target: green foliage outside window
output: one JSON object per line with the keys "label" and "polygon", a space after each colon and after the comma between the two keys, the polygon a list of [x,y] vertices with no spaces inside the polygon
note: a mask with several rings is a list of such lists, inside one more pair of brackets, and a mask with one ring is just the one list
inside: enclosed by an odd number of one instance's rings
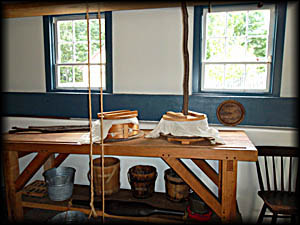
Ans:
{"label": "green foliage outside window", "polygon": [[[57,57],[58,64],[67,64],[71,63],[76,65],[65,66],[58,66],[59,81],[61,84],[76,83],[82,83],[86,82],[87,77],[86,73],[87,73],[86,67],[82,65],[77,66],[76,63],[88,63],[88,52],[87,29],[87,21],[84,19],[76,20],[59,20],[57,24],[58,50],[58,59]],[[90,63],[100,63],[100,54],[99,31],[99,19],[90,19],[89,25],[90,31]],[[105,41],[105,32],[103,32],[105,28],[104,20],[103,22],[102,20],[101,25],[102,32],[101,32],[103,63],[105,63],[105,47],[104,49]]]}
{"label": "green foliage outside window", "polygon": [[[207,13],[206,28],[205,59],[207,63],[204,65],[205,83],[204,82],[206,88],[218,89],[233,89],[256,88],[260,88],[264,89],[266,84],[263,80],[266,78],[266,65],[255,64],[248,66],[247,61],[255,62],[259,62],[267,59],[267,54],[268,34],[270,15],[269,10],[251,10],[249,11],[240,11],[218,12]],[[260,83],[261,86],[256,85],[256,81]],[[236,62],[242,62],[237,64],[233,64]],[[211,62],[215,64],[210,64]]]}

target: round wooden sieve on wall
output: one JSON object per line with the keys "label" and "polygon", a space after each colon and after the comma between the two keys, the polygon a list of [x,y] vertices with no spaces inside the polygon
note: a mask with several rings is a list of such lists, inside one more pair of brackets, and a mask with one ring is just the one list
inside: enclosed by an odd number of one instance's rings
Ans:
{"label": "round wooden sieve on wall", "polygon": [[231,126],[235,126],[239,124],[243,121],[245,114],[245,110],[242,104],[237,101],[233,100],[226,100],[219,105],[217,109],[217,117],[220,122],[225,125]]}

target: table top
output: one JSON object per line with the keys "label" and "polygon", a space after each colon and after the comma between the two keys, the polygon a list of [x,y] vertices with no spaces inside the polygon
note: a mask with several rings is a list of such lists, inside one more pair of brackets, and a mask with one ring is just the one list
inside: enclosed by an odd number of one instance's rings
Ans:
{"label": "table top", "polygon": [[[168,142],[165,137],[155,138],[147,138],[143,137],[151,130],[143,130],[144,136],[134,139],[124,141],[104,142],[104,154],[107,155],[132,156],[153,157],[165,157],[188,158],[211,159],[221,160],[225,159],[230,160],[257,161],[257,150],[247,135],[243,130],[219,130],[220,137],[224,140],[225,144],[211,144],[208,140],[194,143],[188,145],[184,145],[178,142]],[[89,154],[90,150],[90,144],[80,144],[78,141],[82,135],[86,134],[86,132],[71,132],[69,133],[52,133],[42,134],[38,133],[34,134],[3,134],[2,139],[4,146],[4,150],[9,151],[42,152],[64,153],[75,154]],[[101,154],[101,144],[96,142],[93,146],[93,154]]]}

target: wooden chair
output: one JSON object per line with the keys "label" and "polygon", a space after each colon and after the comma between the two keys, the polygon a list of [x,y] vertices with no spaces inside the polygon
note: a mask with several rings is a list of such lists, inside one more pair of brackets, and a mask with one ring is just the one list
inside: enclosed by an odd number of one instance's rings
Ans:
{"label": "wooden chair", "polygon": [[[298,164],[298,155],[299,151],[297,147],[260,146],[255,146],[258,150],[258,155],[260,160],[256,162],[256,165],[260,189],[258,192],[259,197],[264,201],[257,223],[262,223],[264,217],[272,217],[272,223],[276,223],[277,218],[291,217],[291,223],[295,223],[298,212],[298,204],[299,198],[297,199],[296,193],[299,193]],[[271,211],[272,215],[266,215],[266,211],[267,207]],[[263,179],[267,183],[263,184]]]}

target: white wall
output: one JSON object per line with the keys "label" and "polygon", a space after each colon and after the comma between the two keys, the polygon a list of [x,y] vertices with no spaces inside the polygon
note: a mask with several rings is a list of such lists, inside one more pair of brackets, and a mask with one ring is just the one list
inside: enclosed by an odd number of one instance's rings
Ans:
{"label": "white wall", "polygon": [[3,53],[2,51],[4,61],[3,66],[3,75],[2,79],[3,85],[3,91],[22,92],[46,92],[45,74],[43,28],[42,17],[31,17],[27,18],[2,19],[3,25]]}
{"label": "white wall", "polygon": [[286,20],[286,32],[284,46],[283,64],[282,71],[281,93],[279,94],[283,97],[291,97],[298,96],[298,72],[299,72],[297,64],[299,63],[299,20],[297,16],[299,12],[299,1],[290,1],[288,4],[288,8]]}
{"label": "white wall", "polygon": [[[169,8],[165,9],[159,9],[124,11],[113,12],[113,66],[114,93],[131,93],[154,94],[182,94],[183,66],[182,43],[182,32],[183,28],[180,8]],[[192,45],[193,35],[193,8],[189,8],[189,33],[188,42],[190,62],[192,62],[193,44]],[[192,71],[192,63],[190,64],[190,71]]]}
{"label": "white wall", "polygon": [[[181,13],[179,8],[170,8],[166,9],[159,9],[113,12],[112,16],[113,24],[113,65],[114,93],[168,94],[182,94],[183,60],[181,54],[182,50]],[[30,17],[32,18],[3,19],[4,54],[7,59],[4,66],[3,81],[3,91],[30,92],[46,92],[45,81],[42,17]],[[288,7],[283,66],[281,97],[297,97],[297,88],[295,81],[298,75],[296,56],[298,41],[295,37],[294,24],[298,17],[298,2],[289,2]],[[258,187],[254,163],[240,162],[238,166],[238,179],[237,198],[244,221],[252,222],[256,220],[262,203],[257,196]],[[253,142],[258,145],[296,145],[297,131],[292,129],[276,128],[256,128],[242,127],[247,133]],[[151,164],[157,167],[159,171],[159,175],[156,185],[156,191],[164,191],[163,171],[168,167],[161,159],[126,157],[126,161],[121,156],[121,187],[130,188],[126,178],[127,169],[136,164]],[[21,126],[43,124],[48,125],[78,123],[85,123],[86,121],[78,121],[45,120],[29,118],[12,118],[5,118],[4,130],[8,130],[12,125]],[[75,183],[88,183],[86,176],[88,169],[88,156],[71,156],[62,164],[66,166],[74,166],[77,170]],[[189,8],[189,43],[190,63],[192,63],[193,8]],[[21,159],[21,170],[25,167],[33,155],[29,155]],[[141,128],[153,128],[157,123],[142,122]],[[32,179],[41,179],[41,171]],[[216,168],[216,162],[210,162]]]}
{"label": "white wall", "polygon": [[[182,50],[182,31],[181,12],[179,8],[165,8],[163,9],[158,9],[123,11],[117,11],[112,13],[113,28],[113,89],[114,93],[168,94],[182,94],[183,65]],[[28,18],[3,19],[3,36],[5,61],[4,66],[3,87],[3,91],[30,92],[46,92],[45,81],[44,52],[43,40],[42,17],[30,17]],[[298,61],[297,56],[298,37],[297,39],[298,30],[297,19],[299,2],[288,2],[282,78],[281,97],[295,97],[298,93],[298,84],[297,80],[298,74],[297,65]],[[190,78],[192,73],[193,37],[193,8],[189,6],[189,40],[188,44],[190,57]]]}

